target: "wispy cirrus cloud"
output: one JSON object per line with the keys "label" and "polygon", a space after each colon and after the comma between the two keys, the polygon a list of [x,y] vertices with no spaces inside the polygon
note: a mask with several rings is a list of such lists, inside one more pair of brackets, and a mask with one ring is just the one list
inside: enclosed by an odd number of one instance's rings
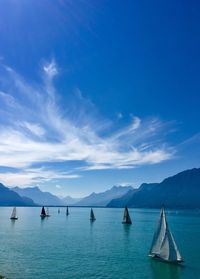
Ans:
{"label": "wispy cirrus cloud", "polygon": [[79,178],[80,176],[76,174],[72,174],[60,171],[49,170],[42,167],[40,168],[29,168],[15,172],[10,172],[0,173],[0,181],[1,181],[7,185],[12,186],[14,186],[19,185],[23,187],[23,186],[32,185],[32,184],[36,185],[54,180],[55,181],[63,179],[70,179]]}
{"label": "wispy cirrus cloud", "polygon": [[[42,82],[38,84],[27,82],[11,68],[6,67],[0,80],[0,116],[4,116],[0,122],[0,166],[16,168],[17,172],[7,174],[0,172],[0,180],[9,185],[17,184],[24,185],[46,180],[75,178],[80,176],[80,172],[91,170],[120,169],[131,168],[142,165],[158,163],[173,157],[174,150],[165,143],[162,134],[169,123],[164,123],[158,119],[141,119],[135,116],[131,119],[130,123],[118,130],[113,129],[114,124],[110,120],[104,119],[95,112],[95,108],[93,104],[82,96],[81,91],[77,89],[74,95],[75,102],[67,102],[67,97],[62,101],[66,102],[65,111],[59,103],[62,98],[53,84],[53,77],[58,74],[57,65],[53,59],[49,64],[47,62],[43,67]],[[50,162],[66,162],[68,161],[75,161],[84,163],[82,167],[74,167],[68,170],[70,173],[49,170],[46,168],[34,169],[33,165],[44,165]],[[112,132],[107,128],[112,126]],[[90,113],[86,110],[90,107]]]}

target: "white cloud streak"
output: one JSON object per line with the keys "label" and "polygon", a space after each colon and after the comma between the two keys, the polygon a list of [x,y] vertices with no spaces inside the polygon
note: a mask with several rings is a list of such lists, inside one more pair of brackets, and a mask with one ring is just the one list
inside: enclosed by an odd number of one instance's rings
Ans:
{"label": "white cloud streak", "polygon": [[32,184],[37,185],[38,183],[42,183],[47,182],[54,180],[62,180],[78,178],[80,177],[80,175],[72,174],[67,173],[58,171],[50,170],[48,170],[44,168],[27,168],[29,169],[22,170],[18,172],[17,173],[13,172],[0,173],[0,181],[6,184],[6,185],[13,186],[19,185],[23,187],[23,186],[32,185]]}
{"label": "white cloud streak", "polygon": [[87,107],[91,102],[85,101],[79,90],[78,96],[80,103],[76,109],[76,114],[67,107],[67,113],[60,108],[57,100],[59,95],[53,85],[52,80],[54,76],[58,74],[56,63],[53,60],[50,64],[46,64],[43,69],[47,77],[44,83],[35,85],[28,83],[21,77],[11,69],[7,68],[5,77],[9,83],[9,88],[0,88],[0,99],[5,102],[0,108],[7,116],[6,123],[0,120],[0,166],[16,168],[21,170],[17,173],[0,173],[0,180],[9,185],[17,184],[26,185],[44,180],[76,178],[78,174],[62,174],[54,172],[45,171],[40,169],[40,175],[35,171],[29,169],[34,164],[54,162],[81,161],[85,164],[82,168],[76,168],[70,171],[78,172],[77,171],[133,168],[142,165],[158,163],[170,159],[173,155],[173,150],[169,148],[160,140],[162,132],[166,124],[157,119],[142,120],[138,117],[133,117],[132,122],[128,125],[103,137],[104,127],[109,127],[110,121],[103,120],[93,115],[86,113]]}

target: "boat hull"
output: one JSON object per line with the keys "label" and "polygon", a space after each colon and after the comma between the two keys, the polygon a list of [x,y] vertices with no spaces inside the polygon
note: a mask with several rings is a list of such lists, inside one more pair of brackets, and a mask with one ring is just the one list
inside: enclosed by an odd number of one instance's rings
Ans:
{"label": "boat hull", "polygon": [[18,220],[18,217],[12,217],[9,219],[14,220]]}
{"label": "boat hull", "polygon": [[46,215],[42,214],[41,213],[40,217],[43,218],[48,217]]}
{"label": "boat hull", "polygon": [[181,260],[176,260],[174,261],[166,260],[162,258],[157,255],[153,255],[149,254],[149,258],[150,257],[154,260],[156,260],[162,262],[173,264],[177,264],[175,265],[181,264],[185,261]]}

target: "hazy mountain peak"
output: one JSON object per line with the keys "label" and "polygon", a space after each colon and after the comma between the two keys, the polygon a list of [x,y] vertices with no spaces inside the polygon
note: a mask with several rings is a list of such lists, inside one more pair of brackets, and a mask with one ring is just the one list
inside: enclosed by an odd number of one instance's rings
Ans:
{"label": "hazy mountain peak", "polygon": [[119,207],[127,205],[130,207],[139,207],[160,208],[163,204],[167,207],[172,208],[200,208],[200,169],[195,168],[190,170],[186,170],[175,175],[169,177],[165,179],[160,183],[143,183],[138,189],[127,194],[118,199],[114,199],[107,205],[112,207],[114,206]]}
{"label": "hazy mountain peak", "polygon": [[4,184],[0,183],[0,205],[13,206],[31,206],[35,205],[32,199],[30,199],[26,197],[22,197],[14,191],[11,189],[5,186]]}
{"label": "hazy mountain peak", "polygon": [[34,200],[34,202],[40,205],[54,205],[56,206],[63,205],[63,203],[61,199],[54,195],[49,192],[45,192],[41,191],[39,187],[35,186],[36,187],[25,187],[27,188],[14,187],[13,190],[21,196],[25,196]]}
{"label": "hazy mountain peak", "polygon": [[112,199],[121,197],[123,195],[129,191],[130,189],[134,189],[130,186],[118,186],[114,185],[114,186],[107,190],[103,192],[97,193],[94,192],[92,193],[88,196],[82,199],[80,202],[76,203],[76,205],[81,206],[106,206]]}

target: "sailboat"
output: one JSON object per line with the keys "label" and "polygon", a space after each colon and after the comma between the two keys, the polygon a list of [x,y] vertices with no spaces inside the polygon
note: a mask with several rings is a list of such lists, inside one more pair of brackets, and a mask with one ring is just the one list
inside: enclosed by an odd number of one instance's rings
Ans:
{"label": "sailboat", "polygon": [[96,219],[92,208],[91,207],[90,215],[90,219],[91,221],[95,221]]}
{"label": "sailboat", "polygon": [[124,210],[124,214],[122,224],[132,224],[132,223],[129,213],[127,206],[126,206]]}
{"label": "sailboat", "polygon": [[43,205],[41,212],[40,217],[43,218],[47,217],[46,212],[44,207]]}
{"label": "sailboat", "polygon": [[49,213],[49,208],[47,206],[46,211],[46,217],[50,217],[51,215]]}
{"label": "sailboat", "polygon": [[66,212],[67,217],[69,214],[69,210],[67,205]]}
{"label": "sailboat", "polygon": [[14,207],[10,218],[12,220],[17,220],[18,219],[17,214],[16,207]]}
{"label": "sailboat", "polygon": [[175,263],[179,263],[183,262],[183,260],[178,249],[172,234],[170,231],[166,218],[166,216],[164,208],[161,209],[160,217],[158,223],[157,230],[155,231],[151,247],[149,254],[149,256],[155,259],[156,259],[167,262]]}

